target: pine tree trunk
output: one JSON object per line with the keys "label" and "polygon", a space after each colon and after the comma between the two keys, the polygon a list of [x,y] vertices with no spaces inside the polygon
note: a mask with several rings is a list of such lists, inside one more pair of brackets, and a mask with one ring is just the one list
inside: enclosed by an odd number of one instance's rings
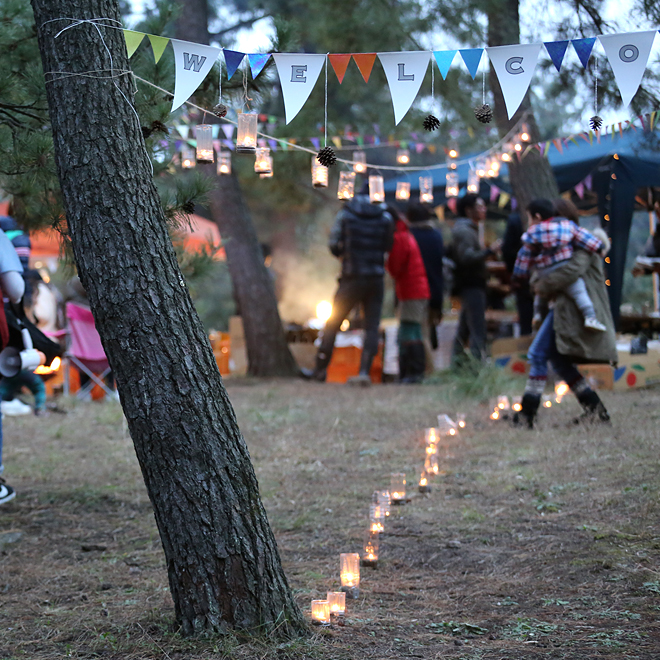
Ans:
{"label": "pine tree trunk", "polygon": [[[513,196],[517,199],[519,211],[523,215],[528,204],[532,199],[542,197],[552,199],[558,197],[559,191],[552,169],[547,159],[540,154],[536,149],[532,147],[523,158],[514,155],[508,167]],[[488,46],[496,46],[519,43],[520,36],[519,17],[519,0],[489,0],[487,5],[488,25]],[[540,141],[540,133],[532,109],[528,92],[513,117],[509,120],[501,88],[496,73],[491,65],[489,80],[494,97],[494,114],[500,136],[506,135],[524,115],[530,133],[531,143]]]}
{"label": "pine tree trunk", "polygon": [[253,376],[296,376],[298,368],[287,344],[278,309],[273,281],[265,266],[260,245],[236,175],[217,177],[217,188],[210,195],[210,206],[212,215],[220,230],[227,257],[227,262],[244,327],[248,361],[248,373]]}
{"label": "pine tree trunk", "polygon": [[291,595],[261,500],[246,444],[241,435],[208,342],[179,269],[152,176],[137,117],[131,105],[132,83],[128,76],[107,77],[129,69],[122,30],[72,22],[68,17],[87,19],[102,18],[101,25],[120,26],[116,0],[32,0],[46,81],[57,167],[76,264],[119,390],[121,401],[160,532],[177,619],[184,634],[229,629],[277,629],[278,634],[300,634],[307,628]]}
{"label": "pine tree trunk", "polygon": [[[210,209],[214,221],[218,225],[222,237],[235,296],[243,322],[247,353],[249,375],[265,377],[292,377],[298,375],[298,368],[286,341],[273,284],[264,262],[256,231],[248,208],[243,197],[239,180],[234,174],[216,178],[213,168],[209,167],[205,171],[218,182],[217,188],[211,193]],[[179,0],[181,12],[176,25],[177,38],[209,45],[210,39],[208,28],[208,0]]]}

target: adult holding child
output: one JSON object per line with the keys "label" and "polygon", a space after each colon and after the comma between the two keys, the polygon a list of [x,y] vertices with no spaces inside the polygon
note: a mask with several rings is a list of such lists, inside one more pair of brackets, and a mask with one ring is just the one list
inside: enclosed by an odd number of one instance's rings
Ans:
{"label": "adult holding child", "polygon": [[[562,260],[561,264],[540,276],[532,277],[531,283],[536,293],[545,298],[554,299],[554,305],[543,322],[527,354],[530,365],[530,372],[523,397],[521,413],[514,418],[516,422],[526,424],[529,428],[533,426],[547,378],[548,362],[552,363],[554,370],[568,385],[584,409],[581,421],[609,422],[610,417],[601,399],[577,369],[576,364],[585,363],[611,363],[617,360],[615,333],[605,281],[603,258],[610,246],[608,236],[601,230],[595,230],[590,236],[603,245],[594,250],[577,247],[568,260]],[[571,286],[581,277],[594,309],[595,316],[605,329],[596,331],[585,324],[585,318],[571,292]],[[533,200],[528,208],[528,212],[538,212],[539,207],[547,207],[548,200]],[[564,207],[562,212],[577,218],[577,209]],[[556,206],[552,205],[554,220],[568,220],[559,216]],[[591,239],[585,239],[592,245]]]}

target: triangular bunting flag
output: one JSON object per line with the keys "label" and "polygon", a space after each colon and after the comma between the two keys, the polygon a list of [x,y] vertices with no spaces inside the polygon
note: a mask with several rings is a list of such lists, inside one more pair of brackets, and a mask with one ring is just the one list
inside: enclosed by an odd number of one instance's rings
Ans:
{"label": "triangular bunting flag", "polygon": [[619,88],[624,106],[628,106],[636,93],[643,77],[656,34],[655,30],[649,31],[609,35],[601,35],[599,39],[604,49],[609,61]]}
{"label": "triangular bunting flag", "polygon": [[227,76],[228,81],[233,75],[242,62],[245,55],[244,53],[226,49],[223,50],[225,61]]}
{"label": "triangular bunting flag", "polygon": [[316,137],[313,137],[309,139],[317,152],[320,148],[320,139]]}
{"label": "triangular bunting flag", "polygon": [[210,71],[221,52],[220,48],[172,39],[172,44],[175,56],[175,89],[172,107],[172,112],[186,102],[199,86]]}
{"label": "triangular bunting flag", "polygon": [[349,63],[351,58],[351,54],[330,54],[328,57],[334,71],[337,77],[340,84],[342,83]]}
{"label": "triangular bunting flag", "polygon": [[549,42],[545,42],[544,44],[549,55],[557,71],[560,71],[568,45],[568,40],[561,40],[563,41]]}
{"label": "triangular bunting flag", "polygon": [[473,79],[475,79],[477,73],[484,49],[461,49],[460,53],[465,64]]}
{"label": "triangular bunting flag", "polygon": [[376,53],[364,53],[362,54],[353,54],[352,56],[365,81],[368,82],[376,57]]}
{"label": "triangular bunting flag", "polygon": [[144,33],[123,29],[124,34],[126,43],[128,58],[132,56],[142,41],[145,35]]}
{"label": "triangular bunting flag", "polygon": [[270,58],[270,54],[248,54],[248,60],[250,67],[253,79],[255,79],[261,72],[267,63],[269,58]]}
{"label": "triangular bunting flag", "polygon": [[585,188],[584,183],[580,182],[580,183],[576,184],[574,188],[575,191],[577,195],[580,199],[584,199]]}
{"label": "triangular bunting flag", "polygon": [[317,80],[325,61],[325,54],[272,54],[277,67],[283,94],[287,125],[296,116],[307,100]]}
{"label": "triangular bunting flag", "polygon": [[446,79],[448,72],[458,50],[449,50],[447,51],[435,51],[434,56],[444,81]]}
{"label": "triangular bunting flag", "polygon": [[426,51],[411,52],[379,53],[378,55],[386,75],[393,103],[395,119],[395,125],[398,125],[410,108],[418,93],[427,70],[430,58],[430,52]]}
{"label": "triangular bunting flag", "polygon": [[222,124],[221,126],[222,130],[225,135],[226,139],[231,140],[233,136],[235,127],[233,124]]}
{"label": "triangular bunting flag", "polygon": [[487,48],[488,55],[499,80],[510,120],[522,102],[529,87],[536,65],[542,44],[538,44],[514,45]]}
{"label": "triangular bunting flag", "polygon": [[587,38],[570,40],[584,68],[586,68],[596,39],[595,37]]}
{"label": "triangular bunting flag", "polygon": [[151,45],[155,63],[158,63],[166,47],[170,40],[169,38],[153,35],[148,35],[149,40]]}

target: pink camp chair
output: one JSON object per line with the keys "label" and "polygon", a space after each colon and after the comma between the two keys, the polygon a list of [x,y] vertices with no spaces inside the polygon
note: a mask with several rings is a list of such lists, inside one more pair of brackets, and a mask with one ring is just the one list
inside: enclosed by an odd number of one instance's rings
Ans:
{"label": "pink camp chair", "polygon": [[66,305],[66,314],[68,321],[69,338],[68,347],[64,357],[67,366],[65,370],[64,395],[70,394],[69,371],[70,364],[73,364],[91,379],[75,393],[78,398],[87,398],[95,384],[102,388],[106,395],[112,398],[117,398],[116,392],[107,386],[103,379],[111,372],[98,332],[95,327],[94,319],[90,310],[69,301]]}

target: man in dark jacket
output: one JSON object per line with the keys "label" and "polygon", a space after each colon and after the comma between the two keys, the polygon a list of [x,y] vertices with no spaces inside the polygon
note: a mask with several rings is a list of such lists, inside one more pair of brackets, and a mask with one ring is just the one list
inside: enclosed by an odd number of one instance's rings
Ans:
{"label": "man in dark jacket", "polygon": [[412,204],[408,207],[407,216],[411,232],[418,244],[424,265],[430,290],[429,313],[430,338],[433,349],[437,349],[438,343],[436,329],[442,318],[444,288],[443,267],[444,249],[442,233],[432,225],[430,214],[427,208],[420,204]]}
{"label": "man in dark jacket", "polygon": [[326,370],[331,358],[336,335],[343,321],[354,307],[362,303],[365,320],[365,334],[359,374],[348,382],[364,386],[370,385],[369,374],[372,362],[377,352],[379,339],[378,333],[384,292],[385,254],[391,250],[393,240],[394,222],[383,204],[371,204],[368,195],[356,195],[338,214],[329,237],[329,248],[332,254],[342,260],[342,266],[338,289],[334,299],[332,313],[325,327],[321,345],[317,354],[315,370],[309,375],[316,380],[325,381]]}
{"label": "man in dark jacket", "polygon": [[[502,257],[508,273],[512,275],[518,252],[523,245],[521,238],[525,230],[520,214],[516,212],[511,214],[508,218],[502,245]],[[521,336],[532,335],[532,324],[534,297],[530,291],[528,279],[516,282],[515,295]]]}
{"label": "man in dark jacket", "polygon": [[486,287],[488,276],[486,261],[488,257],[495,254],[501,247],[499,239],[489,247],[482,248],[479,241],[479,223],[486,219],[486,206],[484,200],[474,194],[466,194],[457,203],[457,218],[452,233],[453,246],[452,256],[455,263],[454,286],[457,294],[461,299],[461,309],[458,329],[454,342],[452,353],[452,359],[455,366],[464,354],[466,345],[469,341],[470,352],[476,360],[483,361],[486,356]]}

